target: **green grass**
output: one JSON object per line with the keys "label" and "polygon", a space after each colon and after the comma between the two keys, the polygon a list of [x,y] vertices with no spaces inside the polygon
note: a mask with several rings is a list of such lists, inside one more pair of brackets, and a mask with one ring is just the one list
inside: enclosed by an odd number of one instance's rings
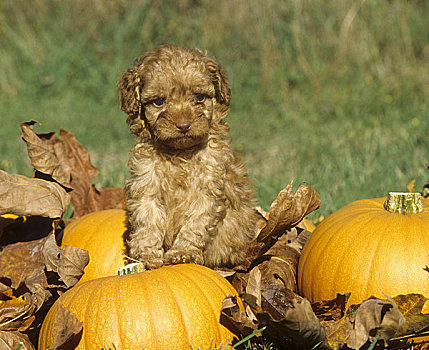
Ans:
{"label": "green grass", "polygon": [[91,154],[93,162],[102,172],[96,182],[100,186],[122,186],[126,177],[128,152],[133,143],[119,105],[116,80],[138,55],[160,44],[171,43],[205,49],[223,65],[229,76],[233,97],[229,117],[235,149],[243,155],[256,186],[262,206],[266,209],[279,191],[293,178],[297,187],[302,182],[309,182],[320,194],[323,206],[314,216],[327,215],[353,200],[386,195],[388,191],[402,191],[411,178],[416,178],[419,190],[429,177],[424,164],[429,161],[429,64],[429,2],[416,0],[277,1],[237,0],[131,1],[33,0],[30,7],[27,0],[0,1],[0,167],[9,172],[31,175],[24,144],[20,139],[19,122],[33,119],[41,122],[37,132],[57,131],[60,127],[72,132]]}

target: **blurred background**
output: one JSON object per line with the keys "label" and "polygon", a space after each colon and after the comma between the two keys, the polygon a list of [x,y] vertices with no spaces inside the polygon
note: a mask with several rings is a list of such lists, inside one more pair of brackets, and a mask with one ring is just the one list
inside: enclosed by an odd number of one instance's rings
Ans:
{"label": "blurred background", "polygon": [[95,183],[99,186],[122,186],[127,176],[128,153],[134,142],[125,121],[127,116],[120,110],[116,83],[122,71],[129,67],[137,56],[161,44],[171,43],[206,50],[209,56],[214,56],[227,71],[232,91],[232,102],[229,118],[235,150],[243,156],[258,193],[262,207],[267,209],[279,191],[293,178],[296,187],[306,181],[319,192],[323,206],[312,216],[315,221],[356,199],[384,196],[390,191],[402,191],[414,177],[419,191],[429,176],[425,166],[429,159],[429,1],[422,0],[306,0],[183,0],[179,1],[93,0],[2,0],[0,7],[0,169],[31,176],[32,168],[27,158],[25,144],[20,138],[19,122],[36,120],[43,124],[34,128],[36,132],[57,131],[63,128],[74,134],[91,155],[92,162],[101,172]]}

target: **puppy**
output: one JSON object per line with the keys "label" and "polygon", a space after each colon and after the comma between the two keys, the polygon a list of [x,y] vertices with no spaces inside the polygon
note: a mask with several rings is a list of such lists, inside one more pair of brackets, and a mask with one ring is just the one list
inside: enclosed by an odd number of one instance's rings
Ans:
{"label": "puppy", "polygon": [[223,120],[227,115],[231,97],[230,89],[225,72],[214,59],[208,57],[200,51],[171,45],[165,45],[145,54],[137,59],[132,66],[123,73],[119,83],[121,109],[128,114],[128,123],[132,132],[139,139],[130,153],[129,165],[130,175],[125,185],[127,218],[126,222],[127,230],[124,235],[127,256],[142,262],[148,270],[166,264],[189,263],[202,264],[211,267],[231,267],[243,260],[245,248],[256,236],[256,224],[258,215],[254,209],[253,191],[245,166],[233,151],[228,139],[229,127]]}

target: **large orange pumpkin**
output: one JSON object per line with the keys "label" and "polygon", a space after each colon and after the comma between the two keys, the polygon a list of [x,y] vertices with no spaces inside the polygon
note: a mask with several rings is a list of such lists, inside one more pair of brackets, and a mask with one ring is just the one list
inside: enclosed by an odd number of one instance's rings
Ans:
{"label": "large orange pumpkin", "polygon": [[84,249],[88,251],[90,260],[79,283],[93,279],[108,276],[113,276],[117,274],[118,269],[124,265],[124,245],[122,236],[125,231],[125,211],[120,209],[111,209],[91,213],[81,217],[74,221],[65,228],[62,241],[62,245],[68,245]]}
{"label": "large orange pumpkin", "polygon": [[[328,217],[318,225],[304,246],[299,262],[298,273],[298,287],[301,294],[313,302],[336,298],[336,293],[351,293],[348,305],[359,303],[373,295],[379,298],[385,298],[384,294],[392,297],[400,294],[419,293],[429,298],[429,273],[427,269],[429,265],[429,204],[427,200],[422,201],[419,194],[412,195],[400,193],[391,193],[388,205],[384,205],[386,198],[366,199],[352,202]],[[406,213],[399,213],[407,209],[413,201],[420,210],[413,209]],[[403,199],[412,196],[410,202]]]}
{"label": "large orange pumpkin", "polygon": [[52,346],[52,333],[59,303],[74,313],[83,324],[83,334],[77,349],[99,349],[104,348],[129,349],[190,349],[190,345],[195,349],[209,349],[212,341],[214,345],[226,344],[229,338],[232,342],[233,334],[219,323],[222,301],[228,295],[238,295],[230,283],[216,272],[206,267],[192,264],[166,266],[153,270],[132,274],[95,279],[71,288],[56,301],[49,311],[43,323],[39,337],[39,349],[45,349]]}

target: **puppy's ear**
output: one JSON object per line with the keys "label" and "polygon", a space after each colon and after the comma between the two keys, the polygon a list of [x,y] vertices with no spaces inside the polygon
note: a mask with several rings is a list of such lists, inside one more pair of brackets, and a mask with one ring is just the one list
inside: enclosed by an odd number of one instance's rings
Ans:
{"label": "puppy's ear", "polygon": [[141,80],[139,75],[137,61],[136,61],[134,65],[126,70],[122,75],[120,79],[117,84],[120,92],[120,100],[121,110],[130,115],[138,114],[140,106],[140,98]]}
{"label": "puppy's ear", "polygon": [[217,101],[222,104],[229,106],[231,99],[231,92],[226,74],[222,67],[217,63],[214,59],[206,57],[205,62],[206,60],[206,66],[208,70],[215,88],[215,92]]}
{"label": "puppy's ear", "polygon": [[127,122],[133,134],[139,137],[150,137],[150,134],[145,124],[143,106],[141,106],[140,95],[143,82],[141,77],[141,73],[143,70],[142,64],[146,57],[147,56],[140,56],[134,63],[134,64],[123,73],[117,84],[120,92],[120,100],[121,110],[128,114]]}

